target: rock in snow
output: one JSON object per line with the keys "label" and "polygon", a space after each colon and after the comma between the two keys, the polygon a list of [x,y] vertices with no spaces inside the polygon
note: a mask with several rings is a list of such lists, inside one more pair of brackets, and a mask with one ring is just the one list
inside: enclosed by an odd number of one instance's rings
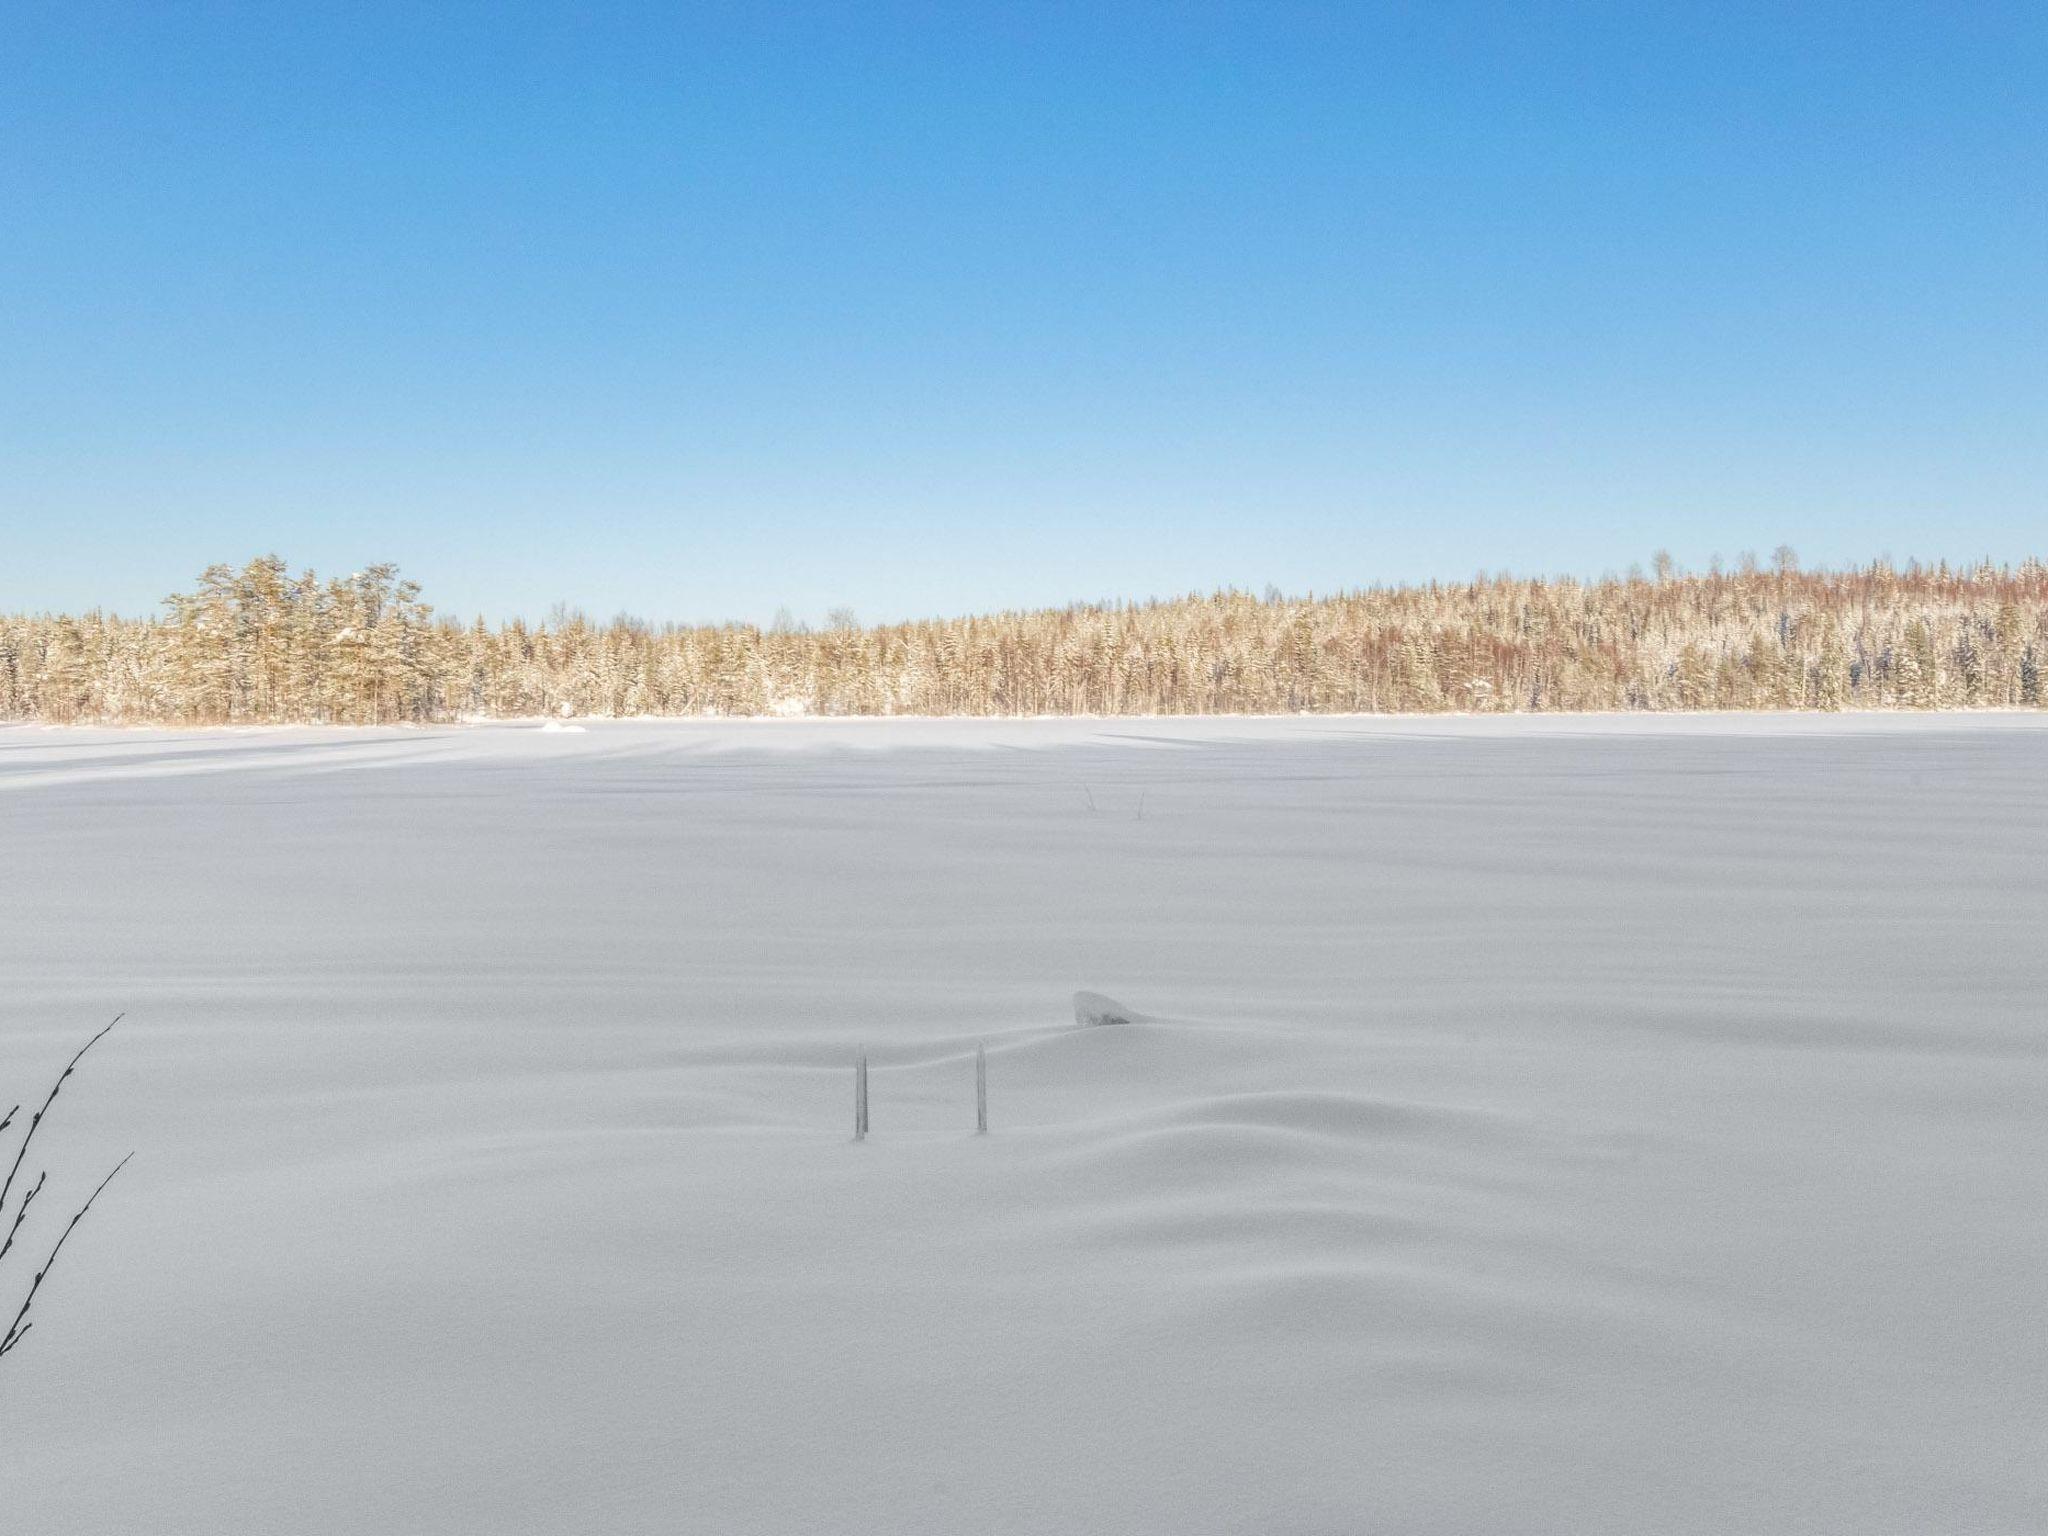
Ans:
{"label": "rock in snow", "polygon": [[1104,994],[1083,990],[1075,993],[1073,1000],[1076,1024],[1083,1026],[1127,1024],[1141,1016]]}

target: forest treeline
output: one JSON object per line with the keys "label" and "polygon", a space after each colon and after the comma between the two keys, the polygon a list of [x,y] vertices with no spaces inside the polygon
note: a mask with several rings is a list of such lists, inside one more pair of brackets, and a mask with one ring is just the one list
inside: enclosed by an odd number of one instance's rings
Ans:
{"label": "forest treeline", "polygon": [[1690,575],[1659,559],[1656,572],[1594,581],[1506,578],[1367,589],[1311,599],[1239,592],[857,628],[652,625],[638,620],[463,623],[438,616],[390,564],[327,581],[270,557],[206,570],[194,590],[168,598],[163,616],[0,614],[0,718],[58,723],[383,723],[545,715],[937,715],[2041,707],[2048,652],[2048,566],[1909,566],[1802,572],[1786,553],[1771,566]]}

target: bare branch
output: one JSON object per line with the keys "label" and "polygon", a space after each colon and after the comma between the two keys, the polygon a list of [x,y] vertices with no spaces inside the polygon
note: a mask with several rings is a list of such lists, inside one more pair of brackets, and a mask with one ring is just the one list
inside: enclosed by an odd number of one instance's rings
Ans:
{"label": "bare branch", "polygon": [[0,1336],[0,1357],[17,1346],[32,1325],[27,1320],[27,1316],[40,1286],[54,1264],[65,1243],[101,1193],[134,1155],[132,1151],[111,1170],[68,1223],[41,1269],[36,1272],[22,1305],[4,1336]]}
{"label": "bare branch", "polygon": [[85,1054],[117,1024],[125,1014],[118,1014],[105,1027],[85,1043],[59,1076],[42,1105],[34,1115],[18,1149],[17,1155],[4,1183],[0,1183],[0,1210],[4,1210],[7,1197],[21,1166],[27,1150],[44,1118],[64,1084]]}
{"label": "bare branch", "polygon": [[40,1193],[47,1178],[47,1170],[39,1174],[35,1184],[26,1191],[4,1242],[0,1242],[0,1259],[4,1259],[13,1246],[19,1230],[35,1197]]}

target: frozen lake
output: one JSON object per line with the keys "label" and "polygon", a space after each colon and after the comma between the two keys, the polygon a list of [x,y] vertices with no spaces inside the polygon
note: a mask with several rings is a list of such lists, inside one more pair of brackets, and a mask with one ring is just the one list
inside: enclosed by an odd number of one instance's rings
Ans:
{"label": "frozen lake", "polygon": [[[2048,1509],[2048,715],[2013,716],[638,723],[384,731],[121,732],[0,729],[0,1107],[32,1096],[106,1017],[129,1017],[86,1061],[39,1140],[53,1174],[24,1246],[130,1147],[138,1154],[64,1252],[27,1343],[0,1363],[0,1503],[11,1529],[84,1533],[623,1532],[2040,1532]],[[1076,1030],[1075,989],[1106,991],[1149,1018]],[[873,1134],[852,1143],[852,1054],[870,1056]],[[987,1045],[993,1135],[972,1136],[975,1045]]]}

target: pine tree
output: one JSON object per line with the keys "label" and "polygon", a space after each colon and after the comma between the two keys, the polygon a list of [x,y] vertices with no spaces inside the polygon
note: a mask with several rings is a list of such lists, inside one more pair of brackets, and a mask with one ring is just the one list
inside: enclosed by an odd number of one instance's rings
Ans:
{"label": "pine tree", "polygon": [[1578,583],[1479,578],[1462,585],[1367,589],[1317,598],[1263,600],[1238,590],[1157,602],[850,629],[654,626],[623,617],[601,626],[566,608],[540,626],[437,621],[417,586],[385,564],[327,582],[266,555],[238,569],[210,566],[191,591],[171,596],[162,620],[0,613],[0,718],[49,720],[390,722],[553,712],[750,714],[792,705],[823,713],[1266,712],[1297,710],[1749,708],[2042,704],[2039,660],[2048,650],[2048,567],[1892,568],[1809,574],[1790,569]]}

